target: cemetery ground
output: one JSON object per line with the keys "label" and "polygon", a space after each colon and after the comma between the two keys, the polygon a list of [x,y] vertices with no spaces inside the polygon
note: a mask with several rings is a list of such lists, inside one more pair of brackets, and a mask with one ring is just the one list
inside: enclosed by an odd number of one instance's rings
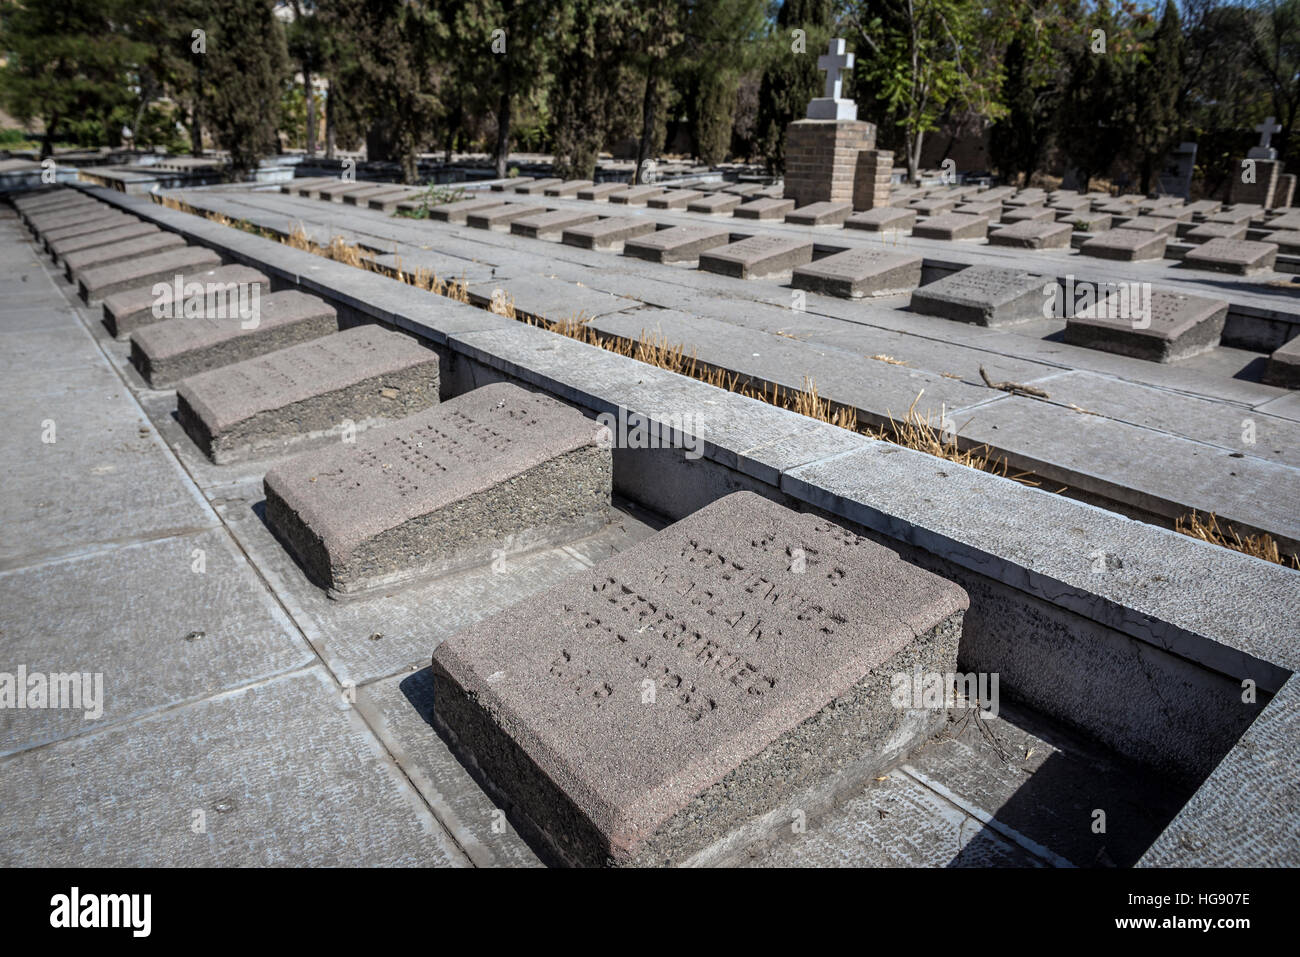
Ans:
{"label": "cemetery ground", "polygon": [[[27,674],[98,674],[94,708],[0,708],[0,852],[6,864],[516,866],[542,864],[864,865],[1090,867],[1293,864],[1300,858],[1293,672],[1300,626],[1297,428],[1292,329],[1299,320],[1287,213],[940,186],[864,213],[794,204],[753,187],[675,190],[514,181],[429,210],[417,192],[320,178],[269,188],[174,189],[151,200],[85,184],[16,196],[0,218],[6,410],[0,633]],[[231,282],[260,310],[257,324],[155,316],[156,282]],[[1211,515],[1242,537],[1276,545],[1276,563],[1174,530]],[[983,676],[981,703],[919,693],[929,674]],[[940,438],[935,456],[908,445],[909,429]]]}

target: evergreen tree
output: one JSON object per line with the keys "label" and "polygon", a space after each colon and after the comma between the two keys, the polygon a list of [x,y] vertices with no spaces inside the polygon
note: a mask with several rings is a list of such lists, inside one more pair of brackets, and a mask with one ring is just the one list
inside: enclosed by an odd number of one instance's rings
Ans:
{"label": "evergreen tree", "polygon": [[810,100],[823,92],[824,76],[817,68],[817,58],[827,45],[832,20],[830,0],[784,0],[777,16],[775,29],[768,51],[768,64],[763,73],[759,89],[759,105],[756,136],[767,166],[773,172],[784,171],[784,145],[787,125],[804,117]]}
{"label": "evergreen tree", "polygon": [[277,150],[277,118],[282,86],[287,76],[288,60],[283,27],[273,12],[273,0],[212,0],[206,14],[206,53],[200,54],[204,59],[204,104],[215,142],[230,154],[232,173],[238,179],[256,168],[262,157]]}
{"label": "evergreen tree", "polygon": [[1163,15],[1154,34],[1145,44],[1132,72],[1133,86],[1128,98],[1132,119],[1134,159],[1138,170],[1142,193],[1149,193],[1153,187],[1153,179],[1164,156],[1176,142],[1182,130],[1182,120],[1177,111],[1183,66],[1183,37],[1178,9],[1170,0],[1166,0]]}

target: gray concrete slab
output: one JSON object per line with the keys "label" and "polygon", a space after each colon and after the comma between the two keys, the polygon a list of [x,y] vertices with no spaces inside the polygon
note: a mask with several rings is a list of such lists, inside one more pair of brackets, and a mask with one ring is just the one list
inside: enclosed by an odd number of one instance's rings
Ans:
{"label": "gray concrete slab", "polygon": [[0,860],[7,866],[325,866],[459,866],[468,863],[332,680],[318,667],[241,688],[145,719],[0,760]]}

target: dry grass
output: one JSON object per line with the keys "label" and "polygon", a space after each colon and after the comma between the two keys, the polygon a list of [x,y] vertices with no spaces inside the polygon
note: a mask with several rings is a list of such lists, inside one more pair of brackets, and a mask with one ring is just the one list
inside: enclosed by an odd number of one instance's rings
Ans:
{"label": "dry grass", "polygon": [[1175,521],[1175,530],[1185,535],[1277,564],[1293,568],[1300,569],[1300,557],[1294,555],[1286,556],[1282,554],[1277,542],[1267,533],[1243,536],[1231,525],[1221,526],[1215,513],[1209,513],[1207,521],[1202,519],[1198,513],[1194,511]]}

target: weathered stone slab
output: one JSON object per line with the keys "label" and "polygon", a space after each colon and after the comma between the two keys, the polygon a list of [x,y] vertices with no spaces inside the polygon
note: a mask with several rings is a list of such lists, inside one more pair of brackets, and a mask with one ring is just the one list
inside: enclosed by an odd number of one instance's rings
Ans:
{"label": "weathered stone slab", "polygon": [[844,223],[844,227],[869,231],[907,231],[913,228],[918,218],[915,210],[890,207],[879,207],[853,214]]}
{"label": "weathered stone slab", "polygon": [[699,256],[699,269],[744,279],[776,275],[810,262],[812,257],[813,243],[807,240],[780,236],[757,235],[729,244],[701,252]]}
{"label": "weathered stone slab", "polygon": [[532,182],[535,177],[523,176],[511,177],[508,181],[493,183],[490,188],[493,192],[511,192],[516,191]]}
{"label": "weathered stone slab", "polygon": [[1277,217],[1269,220],[1265,225],[1266,229],[1277,231],[1300,231],[1300,211],[1288,211]]}
{"label": "weathered stone slab", "polygon": [[1053,196],[1047,208],[1060,212],[1072,213],[1091,209],[1091,200],[1085,196],[1077,194],[1069,195],[1058,195]]}
{"label": "weathered stone slab", "polygon": [[479,388],[364,436],[354,445],[339,445],[294,458],[269,472],[265,480],[267,521],[314,582],[338,596],[490,560],[494,550],[530,547],[590,533],[607,523],[612,483],[612,459],[607,433],[577,410],[545,395],[504,382]]}
{"label": "weathered stone slab", "polygon": [[871,249],[852,249],[831,255],[795,269],[792,283],[795,288],[846,298],[892,296],[912,291],[920,284],[923,256],[908,253]]}
{"label": "weathered stone slab", "polygon": [[1240,275],[1254,274],[1271,271],[1275,264],[1278,248],[1275,244],[1229,239],[1212,239],[1187,251],[1183,261],[1186,266]]}
{"label": "weathered stone slab", "polygon": [[438,403],[439,355],[410,337],[372,325],[346,330],[187,378],[177,387],[177,413],[180,424],[201,450],[217,464],[226,464],[260,454],[283,453],[311,439],[332,435],[344,435],[379,422],[402,418]]}
{"label": "weathered stone slab", "polygon": [[537,213],[513,220],[510,225],[511,233],[532,238],[545,238],[559,236],[567,228],[597,221],[599,216],[595,213],[576,210],[565,209]]}
{"label": "weathered stone slab", "polygon": [[429,218],[435,220],[463,226],[469,213],[504,205],[499,198],[489,197],[480,197],[461,200],[435,206],[429,209]]}
{"label": "weathered stone slab", "polygon": [[988,202],[978,201],[968,202],[958,206],[954,211],[966,215],[986,216],[991,221],[1000,220],[1003,208],[1001,203],[996,201]]}
{"label": "weathered stone slab", "polygon": [[[269,293],[269,279],[263,272],[246,266],[232,265],[185,271],[182,277],[182,295],[179,301],[181,315],[186,314],[187,305],[190,312],[212,315],[225,303],[227,315],[230,311],[229,304],[232,299],[238,301],[239,287],[244,287],[245,298],[251,296],[251,286],[259,286],[259,297]],[[155,314],[155,305],[162,312],[160,297],[151,286],[147,285],[108,296],[103,302],[103,321],[110,334],[120,339],[128,336],[139,328],[165,319],[165,315]],[[194,296],[185,296],[184,289],[190,285]],[[173,290],[171,301],[177,300]],[[168,280],[174,285],[174,276]]]}
{"label": "weathered stone slab", "polygon": [[1265,383],[1289,389],[1300,389],[1300,336],[1297,336],[1273,352],[1268,361],[1263,377]]}
{"label": "weathered stone slab", "polygon": [[912,295],[910,307],[916,312],[984,326],[1001,326],[1043,318],[1044,286],[1049,281],[1046,277],[1019,270],[975,264],[917,289]]}
{"label": "weathered stone slab", "polygon": [[14,206],[19,212],[24,222],[30,224],[32,218],[62,210],[99,208],[105,205],[96,199],[76,191],[70,191],[56,195],[52,195],[47,198],[38,198],[24,202],[15,201]]}
{"label": "weathered stone slab", "polygon": [[155,224],[133,219],[128,217],[123,225],[107,229],[85,232],[59,239],[52,239],[47,242],[47,249],[56,261],[61,261],[63,256],[77,251],[136,238],[158,232],[159,228]]}
{"label": "weathered stone slab", "polygon": [[649,199],[663,195],[666,191],[662,187],[648,186],[630,186],[624,190],[609,194],[608,201],[613,204],[636,206],[646,205]]}
{"label": "weathered stone slab", "polygon": [[66,277],[71,281],[82,270],[93,269],[152,255],[172,249],[185,246],[185,240],[176,233],[157,231],[114,243],[99,245],[65,254],[63,258],[63,266]]}
{"label": "weathered stone slab", "polygon": [[782,825],[812,789],[835,777],[841,787],[856,787],[925,739],[942,721],[944,711],[890,698],[895,674],[951,673],[967,597],[959,587],[900,560],[895,553],[814,516],[797,513],[744,491],[725,497],[637,545],[448,639],[434,652],[435,724],[468,763],[480,770],[499,805],[513,808],[522,832],[558,863],[592,866],[677,865],[688,861],[758,816],[779,809]]}
{"label": "weathered stone slab", "polygon": [[718,192],[690,201],[687,205],[687,211],[719,215],[731,212],[742,203],[743,197],[733,194]]}
{"label": "weathered stone slab", "polygon": [[1205,218],[1207,222],[1242,224],[1249,224],[1255,214],[1249,209],[1242,210],[1224,209]]}
{"label": "weathered stone slab", "polygon": [[1132,229],[1117,228],[1096,233],[1079,248],[1082,255],[1121,261],[1136,261],[1157,260],[1163,257],[1168,237],[1163,233]]}
{"label": "weathered stone slab", "polygon": [[1184,208],[1184,202],[1181,197],[1164,196],[1160,197],[1144,199],[1137,204],[1140,212],[1145,213],[1149,213],[1156,210],[1166,209]]}
{"label": "weathered stone slab", "polygon": [[534,180],[517,188],[516,192],[525,195],[540,195],[550,188],[557,188],[565,184],[563,179],[551,177]]}
{"label": "weathered stone slab", "polygon": [[573,196],[581,190],[595,185],[592,180],[583,179],[565,180],[560,183],[546,187],[543,191],[544,195],[550,197],[566,197]]}
{"label": "weathered stone slab", "polygon": [[1248,228],[1248,223],[1227,223],[1203,222],[1189,230],[1185,235],[1186,239],[1199,243],[1214,239],[1245,239]]}
{"label": "weathered stone slab", "polygon": [[1046,192],[1037,188],[1020,190],[1013,196],[1002,199],[1005,206],[1023,207],[1044,206],[1048,200]]}
{"label": "weathered stone slab", "polygon": [[611,194],[627,188],[626,184],[608,182],[606,183],[599,183],[587,188],[580,189],[577,194],[578,199],[596,201],[606,201]]}
{"label": "weathered stone slab", "polygon": [[220,266],[220,256],[211,250],[202,247],[186,246],[122,263],[82,270],[77,277],[79,295],[87,304],[103,299],[116,293],[162,281],[171,281],[176,275]]}
{"label": "weathered stone slab", "polygon": [[1129,288],[1126,295],[1117,290],[1101,301],[1078,311],[1067,323],[1064,340],[1071,344],[1158,362],[1171,362],[1207,351],[1218,345],[1228,310],[1226,301],[1153,290],[1148,309],[1140,294]]}
{"label": "weathered stone slab", "polygon": [[841,226],[853,212],[852,204],[848,202],[833,202],[828,201],[811,203],[785,214],[785,222],[798,225],[819,226]]}
{"label": "weathered stone slab", "polygon": [[759,198],[743,203],[734,210],[733,214],[736,218],[759,220],[783,220],[787,214],[795,208],[794,200],[770,198]]}
{"label": "weathered stone slab", "polygon": [[688,203],[707,194],[696,190],[682,189],[670,189],[659,195],[651,197],[647,200],[647,207],[657,209],[684,209]]}
{"label": "weathered stone slab", "polygon": [[736,183],[722,188],[721,192],[727,193],[744,197],[750,197],[758,194],[764,189],[760,185],[751,183]]}
{"label": "weathered stone slab", "polygon": [[42,237],[49,233],[75,226],[102,221],[113,223],[121,213],[101,203],[96,203],[92,206],[78,206],[70,208],[63,208],[31,217],[28,222],[33,232]]}
{"label": "weathered stone slab", "polygon": [[629,217],[616,216],[563,230],[562,243],[592,250],[619,250],[627,240],[654,232],[656,227],[652,220]]}
{"label": "weathered stone slab", "polygon": [[724,227],[691,224],[673,227],[626,240],[624,244],[624,254],[654,262],[664,263],[692,261],[698,259],[703,251],[730,243],[730,231]]}
{"label": "weathered stone slab", "polygon": [[1175,235],[1177,227],[1177,220],[1143,215],[1128,219],[1117,228],[1159,233],[1167,237],[1171,237]]}
{"label": "weathered stone slab", "polygon": [[422,190],[406,186],[399,186],[389,191],[369,197],[365,204],[368,209],[386,212],[392,212],[400,207],[402,203],[421,202],[419,197]]}
{"label": "weathered stone slab", "polygon": [[1220,202],[1212,200],[1201,200],[1188,204],[1183,208],[1193,213],[1193,216],[1207,216],[1212,215],[1220,210],[1223,206]]}
{"label": "weathered stone slab", "polygon": [[957,201],[950,197],[937,198],[926,197],[919,199],[915,199],[908,203],[908,207],[916,211],[918,215],[924,217],[935,217],[953,211],[957,205]]}
{"label": "weathered stone slab", "polygon": [[1015,195],[1016,191],[1013,187],[995,187],[990,189],[979,191],[973,194],[976,201],[989,202],[1001,202]]}
{"label": "weathered stone slab", "polygon": [[[1300,229],[1295,230],[1286,230],[1268,233],[1264,238],[1264,242],[1278,246],[1280,252],[1291,254],[1300,253]],[[1226,237],[1229,238],[1244,238],[1245,232],[1245,227],[1241,227],[1242,235],[1238,237]]]}
{"label": "weathered stone slab", "polygon": [[471,228],[506,231],[514,220],[540,212],[536,206],[521,203],[507,204],[470,211],[466,218],[466,224]]}
{"label": "weathered stone slab", "polygon": [[1177,222],[1188,223],[1194,219],[1195,211],[1188,206],[1172,205],[1164,205],[1147,210],[1144,214],[1154,219],[1169,219]]}
{"label": "weathered stone slab", "polygon": [[1106,213],[1081,210],[1066,217],[1064,221],[1071,225],[1073,229],[1085,232],[1102,232],[1111,229],[1112,216]]}
{"label": "weathered stone slab", "polygon": [[390,183],[373,184],[364,189],[347,191],[339,195],[343,204],[368,208],[368,204],[371,199],[391,195],[396,191],[405,199],[405,190],[400,187]]}
{"label": "weathered stone slab", "polygon": [[41,241],[48,250],[53,242],[92,233],[102,232],[141,221],[136,217],[121,213],[112,213],[104,216],[97,215],[56,229],[45,230],[41,234]]}
{"label": "weathered stone slab", "polygon": [[333,183],[309,189],[309,195],[313,198],[324,200],[342,202],[342,196],[348,193],[373,188],[375,184],[370,182],[365,182],[338,180]]}
{"label": "weathered stone slab", "polygon": [[331,182],[336,181],[336,177],[323,177],[315,177],[295,179],[281,185],[280,193],[298,195],[305,189],[309,190],[314,187],[326,185]]}
{"label": "weathered stone slab", "polygon": [[990,244],[1032,249],[1057,248],[1069,248],[1073,229],[1069,223],[1060,223],[1048,221],[1023,220],[990,233],[988,237]]}
{"label": "weathered stone slab", "polygon": [[262,296],[259,291],[248,316],[240,316],[237,310],[222,310],[225,315],[205,314],[200,317],[178,317],[155,322],[137,330],[131,337],[131,361],[152,388],[166,388],[184,378],[338,332],[338,321],[335,309],[319,298],[296,290],[287,290]]}
{"label": "weathered stone slab", "polygon": [[986,238],[989,222],[988,218],[955,213],[948,213],[916,223],[912,228],[912,235],[916,237],[949,240],[976,240]]}
{"label": "weathered stone slab", "polygon": [[1037,223],[1050,223],[1055,221],[1057,217],[1056,210],[1038,206],[1021,206],[1007,209],[1001,216],[1001,222],[1011,224],[1024,222]]}

